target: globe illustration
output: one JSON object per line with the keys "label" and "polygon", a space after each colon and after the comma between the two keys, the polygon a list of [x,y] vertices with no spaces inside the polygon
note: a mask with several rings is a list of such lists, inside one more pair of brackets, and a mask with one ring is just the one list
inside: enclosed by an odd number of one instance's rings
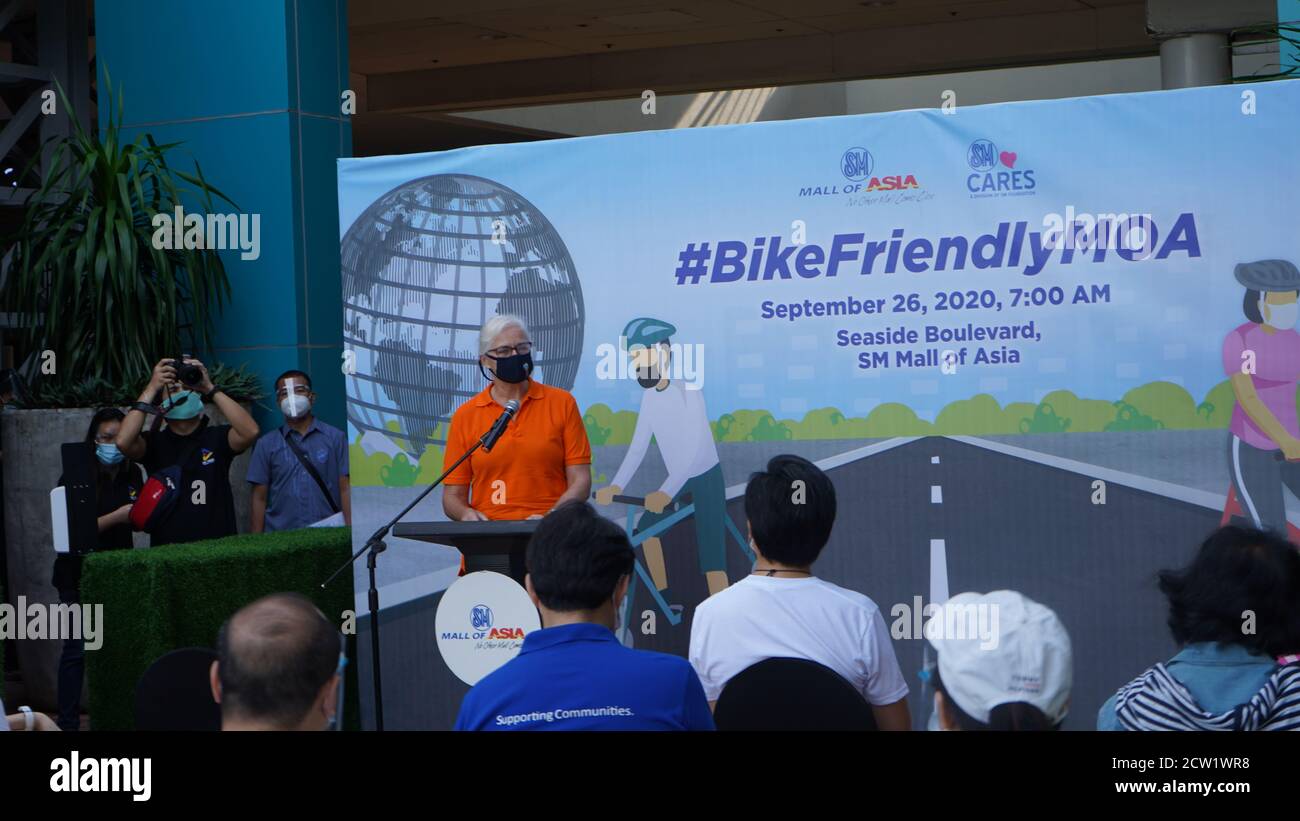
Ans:
{"label": "globe illustration", "polygon": [[345,350],[353,352],[353,371],[346,376],[349,421],[361,433],[374,431],[398,441],[417,458],[427,446],[444,444],[451,413],[488,383],[479,368],[478,332],[483,323],[497,314],[517,314],[527,322],[534,347],[535,380],[569,390],[574,384],[582,349],[584,314],[582,294],[572,257],[552,224],[533,204],[516,192],[492,180],[463,174],[440,174],[409,181],[378,198],[351,225],[341,242]]}

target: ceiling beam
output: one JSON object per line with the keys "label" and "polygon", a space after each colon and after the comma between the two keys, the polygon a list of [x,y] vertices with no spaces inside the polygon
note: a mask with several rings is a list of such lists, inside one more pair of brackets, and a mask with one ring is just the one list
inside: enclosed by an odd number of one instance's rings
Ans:
{"label": "ceiling beam", "polygon": [[1122,5],[1058,13],[966,20],[891,28],[560,57],[534,60],[367,75],[367,112],[451,111],[568,101],[636,97],[649,88],[659,94],[849,80],[1154,54],[1159,46],[1147,35],[1144,5]]}
{"label": "ceiling beam", "polygon": [[1276,0],[1234,0],[1230,3],[1225,3],[1220,0],[1147,0],[1147,26],[1154,36],[1161,39],[1191,33],[1227,32],[1237,28],[1277,21],[1278,8]]}

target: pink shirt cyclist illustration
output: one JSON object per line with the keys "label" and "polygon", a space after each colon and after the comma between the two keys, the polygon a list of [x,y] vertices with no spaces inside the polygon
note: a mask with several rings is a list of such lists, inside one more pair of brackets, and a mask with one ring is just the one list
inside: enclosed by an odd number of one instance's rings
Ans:
{"label": "pink shirt cyclist illustration", "polygon": [[1229,463],[1233,483],[1244,512],[1256,527],[1269,528],[1285,535],[1287,523],[1283,486],[1300,498],[1300,423],[1297,419],[1296,393],[1300,378],[1300,334],[1294,330],[1300,313],[1300,270],[1287,260],[1263,260],[1235,265],[1234,276],[1246,289],[1242,307],[1248,321],[1228,332],[1222,348],[1223,371],[1229,377],[1236,400],[1230,424]]}

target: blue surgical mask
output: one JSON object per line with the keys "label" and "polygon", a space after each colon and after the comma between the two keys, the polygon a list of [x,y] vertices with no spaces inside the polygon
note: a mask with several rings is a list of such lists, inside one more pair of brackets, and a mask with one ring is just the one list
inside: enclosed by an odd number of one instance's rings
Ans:
{"label": "blue surgical mask", "polygon": [[124,455],[114,443],[101,443],[96,445],[96,455],[99,461],[105,465],[112,465],[120,463],[124,459]]}
{"label": "blue surgical mask", "polygon": [[164,404],[168,409],[165,414],[166,419],[181,421],[194,418],[202,411],[203,405],[202,398],[198,393],[188,390],[182,390],[169,397]]}

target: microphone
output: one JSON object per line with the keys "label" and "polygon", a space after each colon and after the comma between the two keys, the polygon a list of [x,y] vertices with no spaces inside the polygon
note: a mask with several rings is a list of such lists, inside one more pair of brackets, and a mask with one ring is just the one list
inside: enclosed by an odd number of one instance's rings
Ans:
{"label": "microphone", "polygon": [[519,408],[519,402],[515,400],[508,400],[504,410],[487,433],[481,439],[484,452],[489,452],[503,434],[510,421]]}

